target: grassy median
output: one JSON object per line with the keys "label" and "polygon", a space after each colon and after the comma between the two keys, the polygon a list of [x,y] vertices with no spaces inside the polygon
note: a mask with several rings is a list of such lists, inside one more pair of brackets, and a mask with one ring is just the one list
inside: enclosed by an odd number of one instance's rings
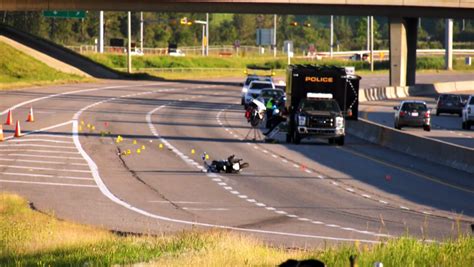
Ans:
{"label": "grassy median", "polygon": [[139,263],[150,266],[275,266],[290,258],[297,259],[320,259],[329,266],[349,266],[349,255],[357,255],[359,266],[372,266],[376,262],[381,262],[386,266],[474,266],[474,239],[470,236],[460,236],[454,240],[448,240],[443,244],[422,242],[408,237],[392,240],[379,245],[367,245],[357,242],[336,247],[328,247],[317,249],[291,249],[270,247],[250,237],[230,232],[213,230],[184,232],[160,236],[119,236],[103,229],[58,220],[53,216],[32,210],[26,200],[16,195],[4,193],[0,193],[0,266],[108,266],[116,264],[125,265]]}
{"label": "grassy median", "polygon": [[2,42],[0,42],[0,90],[22,87],[28,87],[40,85],[59,84],[79,82],[83,82],[89,80],[89,79],[76,75],[63,73],[53,69],[41,62],[25,54]]}

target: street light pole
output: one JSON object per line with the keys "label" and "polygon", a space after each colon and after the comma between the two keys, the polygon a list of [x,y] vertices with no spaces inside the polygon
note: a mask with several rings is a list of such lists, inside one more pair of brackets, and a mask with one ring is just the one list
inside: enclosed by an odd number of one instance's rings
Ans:
{"label": "street light pole", "polygon": [[334,39],[334,20],[333,15],[331,15],[330,20],[331,20],[330,31],[330,56],[332,59],[333,55]]}
{"label": "street light pole", "polygon": [[143,52],[143,48],[144,44],[143,46],[144,38],[144,27],[143,12],[140,12],[140,50],[142,54]]}
{"label": "street light pole", "polygon": [[274,22],[273,39],[273,54],[275,58],[277,55],[277,44],[276,46],[277,40],[276,41],[277,35],[277,16],[278,15],[274,14]]}
{"label": "street light pole", "polygon": [[370,51],[370,16],[367,16],[367,49],[365,50]]}
{"label": "street light pole", "polygon": [[370,16],[370,32],[371,30],[370,37],[370,58],[371,70],[373,73],[374,69],[374,17],[372,16]]}
{"label": "street light pole", "polygon": [[99,48],[99,53],[103,53],[104,51],[104,11],[100,11],[99,31],[99,42],[98,44]]}
{"label": "street light pole", "polygon": [[206,31],[206,56],[210,55],[209,54],[209,13],[206,13],[206,25],[205,23]]}
{"label": "street light pole", "polygon": [[128,73],[131,73],[132,71],[132,66],[131,49],[131,13],[129,10],[128,15],[128,36],[127,53],[127,67]]}

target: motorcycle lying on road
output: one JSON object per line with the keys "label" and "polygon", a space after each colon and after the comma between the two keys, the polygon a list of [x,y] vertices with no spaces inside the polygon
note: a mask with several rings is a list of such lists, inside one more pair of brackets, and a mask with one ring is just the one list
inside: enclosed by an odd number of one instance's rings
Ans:
{"label": "motorcycle lying on road", "polygon": [[243,168],[247,168],[249,165],[249,163],[243,162],[242,163],[243,159],[241,159],[235,158],[235,155],[231,155],[225,160],[213,160],[209,165],[205,160],[204,163],[207,168],[207,172],[220,173],[220,172],[231,173],[239,173]]}

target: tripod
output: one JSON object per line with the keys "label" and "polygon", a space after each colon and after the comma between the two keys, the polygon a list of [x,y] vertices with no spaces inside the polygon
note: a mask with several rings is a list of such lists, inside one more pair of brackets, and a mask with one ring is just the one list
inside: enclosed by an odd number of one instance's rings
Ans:
{"label": "tripod", "polygon": [[244,139],[247,140],[249,140],[249,136],[251,136],[253,132],[253,138],[253,139],[250,140],[257,141],[257,137],[260,141],[262,138],[258,125],[256,126],[252,126],[249,130],[247,134]]}

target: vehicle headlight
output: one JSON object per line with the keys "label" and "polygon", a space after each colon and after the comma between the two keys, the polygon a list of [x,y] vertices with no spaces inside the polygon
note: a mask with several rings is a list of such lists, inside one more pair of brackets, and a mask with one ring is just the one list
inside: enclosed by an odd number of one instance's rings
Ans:
{"label": "vehicle headlight", "polygon": [[243,88],[242,91],[242,93],[247,93],[248,89],[249,88]]}
{"label": "vehicle headlight", "polygon": [[298,118],[298,124],[299,126],[303,126],[306,125],[306,117],[303,115],[299,115]]}
{"label": "vehicle headlight", "polygon": [[343,128],[344,126],[344,118],[342,117],[336,117],[336,128]]}

